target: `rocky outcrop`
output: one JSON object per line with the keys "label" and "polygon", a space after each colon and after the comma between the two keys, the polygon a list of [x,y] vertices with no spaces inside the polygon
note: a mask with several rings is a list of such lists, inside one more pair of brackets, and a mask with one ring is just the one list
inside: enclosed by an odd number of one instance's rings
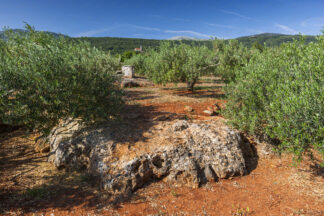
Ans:
{"label": "rocky outcrop", "polygon": [[[69,121],[54,129],[49,138],[51,147],[51,154],[50,159],[56,167],[70,169],[86,169],[93,175],[98,177],[101,183],[102,187],[114,194],[128,194],[150,182],[163,179],[176,185],[186,185],[192,187],[197,187],[209,181],[217,181],[218,178],[230,178],[234,176],[240,176],[245,174],[246,170],[242,149],[242,145],[248,145],[242,142],[240,134],[224,125],[222,122],[208,122],[201,121],[193,122],[189,122],[185,120],[179,120],[171,122],[161,122],[162,126],[151,129],[151,135],[156,129],[158,135],[147,138],[146,142],[152,143],[146,151],[139,148],[135,149],[129,146],[125,149],[125,143],[121,143],[115,139],[116,135],[112,133],[112,127],[108,124],[90,128],[83,127],[76,121]],[[163,140],[159,143],[156,139]]]}

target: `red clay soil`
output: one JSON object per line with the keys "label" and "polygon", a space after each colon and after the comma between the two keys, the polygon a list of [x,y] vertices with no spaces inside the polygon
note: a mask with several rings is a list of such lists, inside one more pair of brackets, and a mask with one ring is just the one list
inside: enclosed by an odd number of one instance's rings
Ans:
{"label": "red clay soil", "polygon": [[[269,158],[260,156],[247,162],[250,173],[246,176],[209,183],[201,188],[195,189],[184,187],[175,187],[164,182],[155,182],[135,192],[129,199],[118,202],[112,203],[107,194],[99,189],[95,181],[82,174],[70,174],[63,171],[56,171],[46,160],[46,155],[34,153],[32,138],[23,136],[19,131],[8,134],[1,134],[0,142],[0,215],[115,215],[244,215],[276,216],[283,215],[324,215],[324,171],[319,166],[320,161],[312,161],[306,160],[297,166],[292,166],[292,158],[286,155],[282,156],[273,156]],[[218,99],[212,99],[198,103],[189,102],[165,103],[152,103],[146,102],[141,104],[142,108],[150,107],[150,114],[154,117],[155,113],[167,112],[185,115],[198,119],[221,118],[204,116],[203,112],[207,107],[215,103],[223,103]],[[183,109],[187,105],[191,106],[195,111],[190,114]]]}

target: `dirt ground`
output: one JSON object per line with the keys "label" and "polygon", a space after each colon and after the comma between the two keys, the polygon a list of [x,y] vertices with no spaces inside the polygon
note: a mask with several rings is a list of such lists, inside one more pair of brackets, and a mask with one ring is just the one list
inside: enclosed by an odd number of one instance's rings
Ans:
{"label": "dirt ground", "polygon": [[[67,173],[62,170],[55,169],[47,160],[47,154],[35,153],[33,146],[37,134],[25,135],[21,129],[12,132],[0,134],[0,215],[135,215],[233,215],[237,216],[246,215],[324,215],[324,169],[319,167],[320,160],[311,161],[307,159],[296,166],[292,166],[292,157],[288,155],[259,156],[247,162],[250,171],[248,175],[241,177],[209,183],[198,189],[183,187],[176,187],[163,181],[152,183],[137,191],[129,199],[118,202],[111,202],[109,195],[102,191],[91,177],[84,173]],[[223,108],[226,103],[221,89],[223,84],[217,79],[205,77],[198,85],[194,93],[187,92],[183,85],[173,85],[126,89],[126,97],[127,105],[124,111],[124,119],[137,127],[133,130],[140,128],[143,134],[154,126],[155,120],[163,121],[172,118],[181,118],[211,120],[222,116],[209,116],[202,112],[209,106],[216,104]],[[140,134],[128,130],[131,136],[126,142],[140,142]],[[188,112],[184,110],[184,106],[191,106],[194,111]]]}

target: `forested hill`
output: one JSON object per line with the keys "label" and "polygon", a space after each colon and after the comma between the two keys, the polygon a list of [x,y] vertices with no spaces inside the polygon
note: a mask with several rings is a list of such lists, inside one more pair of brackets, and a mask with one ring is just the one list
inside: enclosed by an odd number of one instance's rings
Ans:
{"label": "forested hill", "polygon": [[[134,48],[138,48],[142,46],[144,50],[150,48],[154,48],[158,46],[162,40],[147,39],[129,38],[107,37],[84,37],[74,38],[71,37],[72,40],[88,41],[94,46],[105,51],[109,51],[114,54],[121,53],[128,51],[134,50]],[[265,43],[269,46],[278,46],[282,43],[291,41],[301,36],[297,35],[289,35],[269,33],[260,34],[235,38],[240,42],[249,47],[254,43],[257,42],[262,45]],[[187,44],[191,44],[204,45],[208,47],[208,48],[212,48],[212,40],[202,40],[186,39],[181,40],[172,40],[175,41],[180,41]],[[306,36],[306,43],[317,40],[315,36]],[[25,30],[18,29],[14,29],[15,32],[24,34]],[[55,36],[59,36],[63,34],[60,34],[50,32],[46,32]],[[4,35],[2,31],[0,31],[0,38],[4,38]]]}
{"label": "forested hill", "polygon": [[[102,49],[106,51],[109,51],[114,54],[117,53],[122,53],[125,51],[130,51],[135,49],[133,48],[138,48],[142,47],[144,51],[149,48],[153,48],[158,47],[163,40],[146,39],[130,38],[105,37],[83,37],[79,38],[74,38],[76,39],[90,42],[90,43],[98,48]],[[210,48],[212,48],[212,42],[209,40],[181,40],[181,41],[182,42],[187,44],[191,44],[204,45]],[[176,40],[175,42],[180,42],[180,41],[180,40]]]}
{"label": "forested hill", "polygon": [[[290,42],[296,39],[300,38],[300,35],[287,35],[283,34],[267,33],[262,33],[264,34],[260,34],[249,36],[247,36],[236,38],[239,42],[243,43],[244,45],[249,47],[252,46],[253,43],[257,42],[261,44],[262,46],[265,42],[268,46],[278,46],[282,43],[286,42]],[[315,36],[305,36],[306,43],[317,40]]]}
{"label": "forested hill", "polygon": [[[132,50],[135,48],[142,46],[144,50],[150,47],[154,48],[160,45],[161,40],[145,39],[127,38],[105,37],[83,37],[81,38],[75,38],[77,39],[84,40],[89,42],[93,45],[104,50],[109,51],[113,53],[121,53],[125,51]],[[291,41],[300,37],[299,35],[290,35],[267,33],[263,33],[265,34],[260,34],[251,36],[247,36],[235,38],[240,42],[249,47],[254,43],[257,42],[262,45],[265,43],[269,46],[278,46],[282,43]],[[212,49],[212,40],[185,40],[180,40],[187,44],[193,44],[204,45]],[[306,36],[306,42],[308,43],[316,40],[316,36]]]}

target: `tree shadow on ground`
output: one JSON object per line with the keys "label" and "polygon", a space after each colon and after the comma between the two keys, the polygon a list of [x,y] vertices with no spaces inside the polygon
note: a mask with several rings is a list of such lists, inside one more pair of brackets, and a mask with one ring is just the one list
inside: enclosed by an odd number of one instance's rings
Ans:
{"label": "tree shadow on ground", "polygon": [[152,92],[148,91],[136,91],[132,90],[132,91],[127,90],[126,92],[125,90],[125,99],[126,101],[131,100],[135,101],[136,100],[147,100],[154,99],[159,97],[161,96],[156,95],[152,95]]}
{"label": "tree shadow on ground", "polygon": [[320,165],[322,164],[320,163],[324,163],[322,161],[314,159],[313,164],[310,165],[310,168],[312,175],[317,176],[324,178],[324,167]]}
{"label": "tree shadow on ground", "polygon": [[0,214],[11,212],[19,212],[23,215],[37,211],[41,212],[50,208],[66,211],[70,211],[74,208],[80,206],[90,209],[96,207],[98,200],[97,188],[88,181],[83,180],[82,175],[71,175],[67,173],[62,173],[62,174],[51,176],[49,180],[44,184],[32,187],[32,188],[6,190],[0,190]]}
{"label": "tree shadow on ground", "polygon": [[[50,169],[46,171],[47,167],[52,167],[47,161],[47,155],[36,153],[33,146],[34,142],[24,135],[26,134],[23,130],[19,130],[5,135],[8,136],[1,139],[0,152],[0,214],[10,214],[23,215],[27,213],[35,212],[35,210],[42,210],[48,208],[55,208],[68,209],[81,204],[89,203],[91,207],[91,200],[87,200],[87,197],[95,197],[93,191],[95,190],[89,190],[89,184],[82,179],[80,174],[70,174],[63,171],[58,171],[52,174]],[[45,170],[44,175],[36,175]]]}
{"label": "tree shadow on ground", "polygon": [[193,92],[186,90],[188,89],[184,87],[172,88],[164,88],[164,90],[170,90],[174,91],[172,93],[173,95],[186,97],[198,99],[208,98],[217,99],[224,99],[225,97],[225,95],[222,90],[222,86],[199,86],[195,87]]}
{"label": "tree shadow on ground", "polygon": [[258,162],[259,158],[257,150],[255,147],[243,133],[239,134],[241,135],[242,140],[240,144],[245,162],[246,171],[246,175],[248,175],[256,169],[258,165]]}

